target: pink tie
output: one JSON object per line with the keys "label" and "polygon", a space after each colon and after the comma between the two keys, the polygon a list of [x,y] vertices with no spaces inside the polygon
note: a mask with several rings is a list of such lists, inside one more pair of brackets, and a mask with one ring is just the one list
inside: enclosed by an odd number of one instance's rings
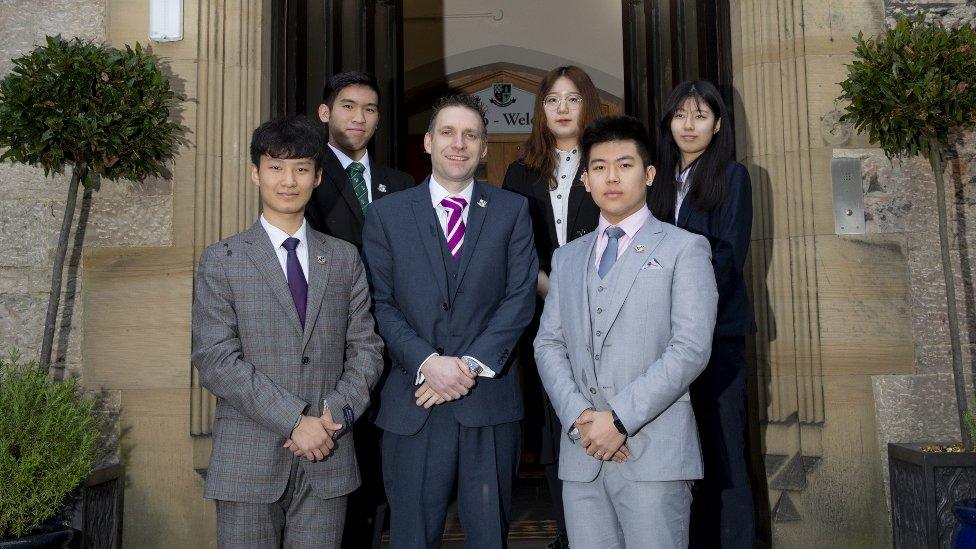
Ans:
{"label": "pink tie", "polygon": [[460,258],[465,230],[465,225],[462,219],[462,213],[467,203],[462,197],[447,197],[439,203],[450,211],[447,225],[446,234],[447,243],[453,258],[456,259]]}

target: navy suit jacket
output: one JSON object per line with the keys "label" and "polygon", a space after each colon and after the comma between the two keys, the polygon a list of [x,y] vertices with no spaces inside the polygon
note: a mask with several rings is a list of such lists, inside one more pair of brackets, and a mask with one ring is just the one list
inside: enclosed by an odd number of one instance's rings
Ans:
{"label": "navy suit jacket", "polygon": [[727,172],[727,187],[725,199],[721,205],[707,212],[702,212],[694,207],[689,194],[682,203],[676,225],[690,232],[704,236],[708,239],[712,249],[712,262],[719,296],[717,318],[714,339],[747,336],[757,332],[753,312],[747,293],[743,272],[751,238],[752,213],[751,182],[747,169],[739,162],[730,162]]}
{"label": "navy suit jacket", "polygon": [[451,407],[459,423],[472,428],[522,420],[523,406],[513,354],[517,340],[533,317],[538,268],[526,198],[476,181],[473,190],[462,251],[456,276],[449,276],[442,250],[444,235],[431,202],[428,179],[420,185],[372,203],[367,212],[363,236],[363,251],[374,292],[374,316],[393,363],[381,390],[376,424],[385,430],[407,436],[420,431],[430,411],[416,405],[414,396],[417,370],[423,361],[434,352],[447,356],[473,356],[497,373],[494,379],[479,377],[473,390],[461,399],[440,405]]}

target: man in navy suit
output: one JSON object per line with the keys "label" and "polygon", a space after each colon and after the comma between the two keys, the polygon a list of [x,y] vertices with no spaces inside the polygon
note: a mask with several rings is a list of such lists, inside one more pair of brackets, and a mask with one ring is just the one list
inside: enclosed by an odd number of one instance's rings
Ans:
{"label": "man in navy suit", "polygon": [[533,315],[538,264],[526,198],[474,180],[474,172],[488,150],[483,106],[470,95],[452,95],[435,104],[424,147],[431,157],[432,174],[423,184],[372,204],[366,215],[363,250],[374,291],[375,314],[379,331],[394,362],[381,390],[377,423],[384,431],[383,448],[384,481],[391,508],[391,541],[394,548],[440,547],[446,513],[456,480],[459,515],[469,549],[506,547],[512,486],[519,458],[520,429],[523,407],[512,350]]}

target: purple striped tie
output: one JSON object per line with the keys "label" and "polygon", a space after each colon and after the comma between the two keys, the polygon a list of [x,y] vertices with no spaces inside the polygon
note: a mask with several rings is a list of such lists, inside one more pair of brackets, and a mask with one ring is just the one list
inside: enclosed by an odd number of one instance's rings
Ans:
{"label": "purple striped tie", "polygon": [[461,215],[467,203],[462,197],[447,197],[439,203],[450,211],[447,225],[446,236],[448,246],[454,259],[460,258],[465,230],[465,225]]}

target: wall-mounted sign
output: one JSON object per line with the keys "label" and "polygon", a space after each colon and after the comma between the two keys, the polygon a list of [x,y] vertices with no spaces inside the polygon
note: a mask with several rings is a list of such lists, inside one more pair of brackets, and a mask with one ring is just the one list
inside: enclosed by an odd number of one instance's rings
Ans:
{"label": "wall-mounted sign", "polygon": [[499,82],[474,94],[486,108],[488,122],[487,127],[488,133],[531,133],[531,124],[535,103],[535,94],[521,89],[510,83]]}

